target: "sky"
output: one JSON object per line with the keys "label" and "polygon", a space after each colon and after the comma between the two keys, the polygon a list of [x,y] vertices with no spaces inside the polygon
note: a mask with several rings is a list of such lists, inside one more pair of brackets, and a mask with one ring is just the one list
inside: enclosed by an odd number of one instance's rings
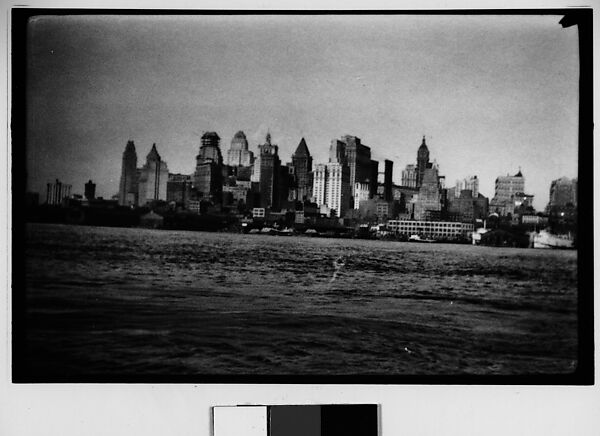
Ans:
{"label": "sky", "polygon": [[41,16],[33,18],[28,26],[27,129],[27,189],[45,195],[46,184],[57,178],[73,186],[72,193],[82,193],[89,178],[97,184],[97,195],[109,198],[118,192],[123,150],[128,140],[134,140],[140,168],[154,143],[170,172],[192,174],[203,131],[217,131],[224,157],[235,132],[244,130],[254,153],[268,131],[279,146],[281,161],[287,162],[303,136],[316,163],[326,162],[330,140],[351,133],[371,148],[374,160],[394,160],[394,182],[400,185],[402,168],[414,163],[423,136],[449,187],[458,179],[477,174],[481,193],[492,199],[496,176],[523,172],[527,193],[535,195],[534,206],[541,211],[548,201],[550,182],[560,177],[577,177],[578,85],[578,39],[576,27],[562,28],[558,23],[562,16],[360,15],[287,16],[277,15],[220,16],[94,16]]}

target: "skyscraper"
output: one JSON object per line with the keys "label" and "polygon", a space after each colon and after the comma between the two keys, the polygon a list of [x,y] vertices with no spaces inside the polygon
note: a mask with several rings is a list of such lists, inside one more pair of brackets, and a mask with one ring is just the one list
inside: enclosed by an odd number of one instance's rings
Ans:
{"label": "skyscraper", "polygon": [[223,176],[222,174],[223,160],[220,148],[220,138],[216,132],[205,132],[201,139],[201,145],[196,160],[196,168],[194,174],[194,187],[199,196],[204,199],[219,203],[221,202],[222,185]]}
{"label": "skyscraper", "polygon": [[123,206],[136,206],[138,203],[138,187],[137,164],[137,156],[134,143],[132,140],[128,140],[122,159],[122,170],[119,189],[119,204]]}
{"label": "skyscraper", "polygon": [[429,219],[437,214],[441,211],[441,202],[442,198],[440,189],[438,172],[437,168],[426,168],[423,173],[423,178],[416,199],[414,207],[414,220],[422,220]]}
{"label": "skyscraper", "polygon": [[425,137],[423,135],[422,143],[418,149],[417,158],[417,174],[416,187],[419,188],[423,180],[425,171],[428,168],[432,168],[429,160],[430,156],[429,155],[429,151],[426,144]]}
{"label": "skyscraper", "polygon": [[350,168],[347,160],[345,143],[334,139],[331,143],[330,150],[329,161],[327,164],[325,201],[327,206],[331,209],[335,210],[336,216],[343,217],[345,213],[350,207],[352,195],[352,188],[350,184]]}
{"label": "skyscraper", "polygon": [[514,196],[518,193],[524,193],[525,180],[519,168],[518,173],[513,176],[510,175],[497,177],[495,184],[495,194],[490,203],[490,211],[497,213],[502,216],[514,213]]}
{"label": "skyscraper", "polygon": [[95,194],[96,184],[93,183],[90,179],[85,185],[84,195],[87,200],[91,200],[95,199]]}
{"label": "skyscraper", "polygon": [[51,205],[61,205],[64,199],[69,197],[71,192],[71,185],[62,183],[58,178],[54,183],[47,183],[47,187],[46,204]]}
{"label": "skyscraper", "polygon": [[279,208],[279,197],[278,186],[281,162],[278,155],[278,146],[271,143],[271,135],[267,132],[265,143],[259,146],[260,158],[260,173],[259,181],[260,201],[261,207],[275,209]]}
{"label": "skyscraper", "polygon": [[417,170],[415,164],[410,164],[405,167],[406,168],[402,171],[401,186],[411,188],[417,188]]}
{"label": "skyscraper", "polygon": [[474,176],[470,176],[465,178],[461,180],[456,180],[456,186],[454,192],[455,197],[457,198],[461,196],[461,191],[466,190],[471,191],[472,197],[477,199],[479,192],[479,181],[476,175]]}
{"label": "skyscraper", "polygon": [[193,184],[191,175],[181,174],[174,174],[170,173],[168,177],[167,186],[167,202],[175,202],[176,204],[186,206],[191,198],[191,193]]}
{"label": "skyscraper", "polygon": [[393,180],[392,182],[393,174],[393,162],[386,159],[384,162],[384,200],[388,202],[393,200],[393,194],[392,190]]}
{"label": "skyscraper", "polygon": [[253,152],[248,150],[248,142],[243,131],[238,131],[232,139],[230,148],[227,153],[227,159],[226,164],[232,166],[242,166],[247,167],[252,165],[254,160]]}
{"label": "skyscraper", "polygon": [[577,206],[577,179],[571,179],[564,177],[551,181],[548,209],[565,207],[568,205]]}
{"label": "skyscraper", "polygon": [[163,161],[157,151],[155,143],[146,158],[146,163],[141,169],[140,177],[138,183],[138,204],[142,206],[151,201],[162,200],[166,201],[167,197],[167,183],[169,174],[166,162]]}
{"label": "skyscraper", "polygon": [[327,173],[327,166],[324,164],[317,164],[313,172],[313,193],[312,197],[314,202],[318,205],[322,205],[326,204],[326,195]]}
{"label": "skyscraper", "polygon": [[304,138],[302,138],[296,150],[292,156],[292,164],[294,168],[297,188],[297,200],[306,200],[312,196],[312,182],[311,178],[312,166],[312,159]]}
{"label": "skyscraper", "polygon": [[[370,162],[369,182],[369,199],[375,198],[377,194],[378,184],[378,161],[372,160]],[[356,188],[356,182],[355,185]]]}
{"label": "skyscraper", "polygon": [[371,181],[372,176],[371,149],[362,143],[360,138],[350,135],[345,135],[340,139],[345,145],[345,153],[350,172],[349,178],[349,182],[351,186],[351,195],[354,196],[355,183],[358,182],[363,183]]}

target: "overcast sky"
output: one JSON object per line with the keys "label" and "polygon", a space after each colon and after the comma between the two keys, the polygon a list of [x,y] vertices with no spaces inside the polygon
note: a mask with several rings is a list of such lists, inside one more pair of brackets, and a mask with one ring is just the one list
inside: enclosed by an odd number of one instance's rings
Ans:
{"label": "overcast sky", "polygon": [[217,131],[224,156],[236,131],[244,130],[254,152],[269,129],[285,164],[303,136],[316,163],[326,161],[330,140],[348,133],[359,137],[372,149],[374,160],[394,160],[394,181],[400,184],[402,167],[414,162],[423,134],[449,185],[469,175],[478,175],[482,194],[492,198],[495,177],[523,169],[526,191],[536,196],[534,206],[540,210],[546,205],[551,179],[577,176],[578,51],[576,27],[563,29],[558,23],[561,16],[416,16],[405,15],[317,16],[95,16],[37,17],[30,23],[28,47],[28,189],[45,194],[45,184],[56,178],[73,185],[72,193],[82,193],[88,178],[97,183],[97,194],[106,198],[118,192],[122,154],[129,138],[135,142],[140,167],[154,142],[171,172],[193,173],[202,131]]}

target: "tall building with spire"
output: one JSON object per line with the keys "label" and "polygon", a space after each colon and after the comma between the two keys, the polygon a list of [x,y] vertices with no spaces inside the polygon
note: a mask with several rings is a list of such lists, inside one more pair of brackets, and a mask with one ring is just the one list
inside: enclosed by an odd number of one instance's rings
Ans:
{"label": "tall building with spire", "polygon": [[417,154],[417,161],[416,188],[420,188],[424,178],[425,170],[431,167],[429,151],[425,140],[425,136],[423,136],[422,143],[419,148]]}
{"label": "tall building with spire", "polygon": [[299,200],[304,200],[309,199],[312,195],[312,180],[311,176],[312,170],[312,158],[304,138],[302,138],[296,150],[292,155],[292,166],[294,167],[295,179],[296,177],[297,194],[296,198]]}
{"label": "tall building with spire", "polygon": [[227,153],[226,165],[238,167],[241,166],[247,167],[252,165],[254,160],[254,153],[248,149],[248,142],[246,136],[243,131],[238,131],[234,136],[231,142],[230,148]]}
{"label": "tall building with spire", "polygon": [[259,181],[260,201],[261,207],[267,208],[278,209],[280,205],[279,181],[281,162],[278,153],[278,146],[271,143],[271,135],[267,132],[265,143],[259,146],[259,169],[258,167]]}
{"label": "tall building with spire", "polygon": [[424,169],[423,176],[419,190],[414,201],[414,220],[429,220],[433,217],[437,217],[442,209],[442,202],[441,187],[439,181],[438,169],[434,167]]}
{"label": "tall building with spire", "polygon": [[137,156],[133,140],[129,140],[123,153],[122,162],[122,169],[119,190],[119,205],[126,206],[136,206],[138,203],[138,188],[137,165]]}
{"label": "tall building with spire", "polygon": [[152,148],[146,158],[146,163],[141,169],[138,184],[138,204],[142,206],[149,202],[159,200],[167,201],[167,183],[169,174],[166,162],[162,160],[154,143]]}
{"label": "tall building with spire", "polygon": [[199,196],[204,199],[217,203],[221,203],[222,197],[223,173],[222,175],[223,159],[220,147],[220,138],[216,132],[205,132],[201,139],[201,145],[196,160],[196,168],[194,174],[194,187]]}

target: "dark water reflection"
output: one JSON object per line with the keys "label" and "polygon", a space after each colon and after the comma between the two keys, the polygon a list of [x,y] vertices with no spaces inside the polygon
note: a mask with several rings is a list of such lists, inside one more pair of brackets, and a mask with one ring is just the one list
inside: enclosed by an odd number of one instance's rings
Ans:
{"label": "dark water reflection", "polygon": [[[27,243],[28,359],[30,371],[48,374],[270,374],[445,374],[511,374],[569,373],[575,369],[577,349],[577,306],[576,252],[373,241],[267,236],[30,224]],[[333,280],[335,259],[345,255],[345,263]]]}

